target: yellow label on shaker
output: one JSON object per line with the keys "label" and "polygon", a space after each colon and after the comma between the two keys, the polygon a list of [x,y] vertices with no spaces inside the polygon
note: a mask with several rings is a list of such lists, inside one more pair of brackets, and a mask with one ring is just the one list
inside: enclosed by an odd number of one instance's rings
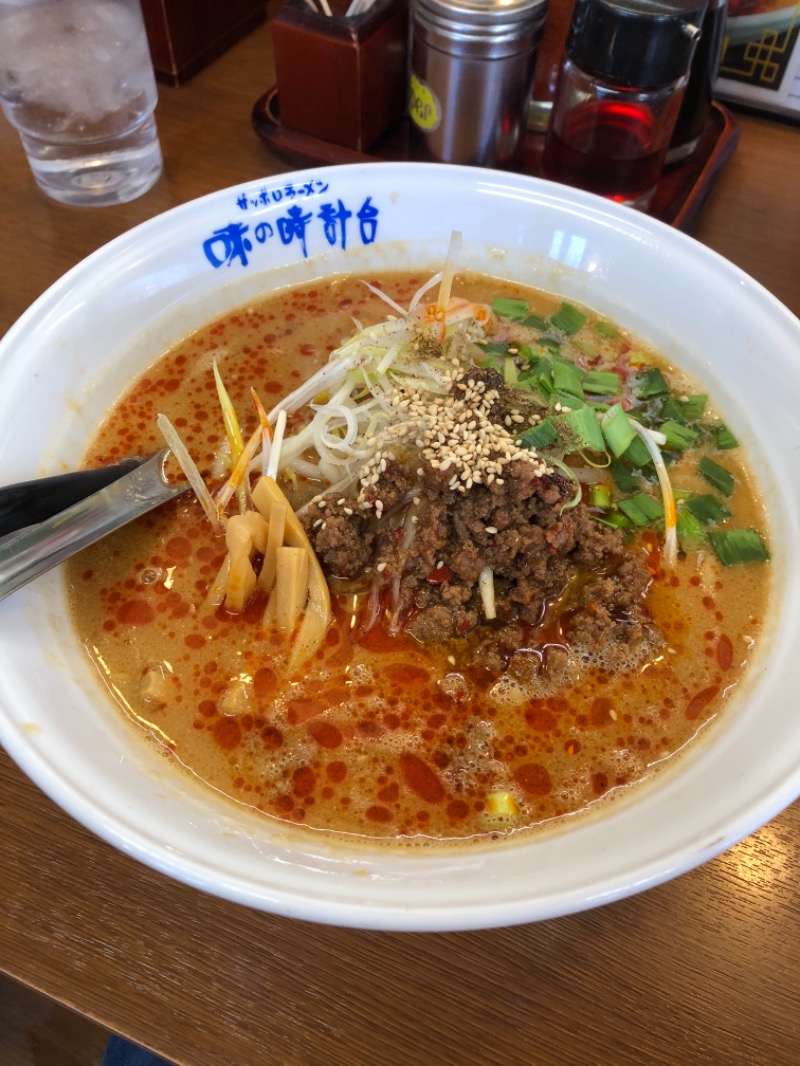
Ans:
{"label": "yellow label on shaker", "polygon": [[411,119],[423,132],[431,132],[437,129],[441,121],[441,111],[438,99],[428,85],[412,71],[410,75],[409,114]]}

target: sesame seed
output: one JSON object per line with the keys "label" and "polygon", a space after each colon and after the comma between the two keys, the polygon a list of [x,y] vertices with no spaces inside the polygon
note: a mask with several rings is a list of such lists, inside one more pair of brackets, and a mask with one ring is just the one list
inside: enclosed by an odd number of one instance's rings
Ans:
{"label": "sesame seed", "polygon": [[381,573],[385,570],[387,566],[387,562],[382,562],[377,565],[376,570],[380,573]]}
{"label": "sesame seed", "polygon": [[487,534],[494,535],[498,532],[497,528],[493,526],[486,526],[485,531]]}

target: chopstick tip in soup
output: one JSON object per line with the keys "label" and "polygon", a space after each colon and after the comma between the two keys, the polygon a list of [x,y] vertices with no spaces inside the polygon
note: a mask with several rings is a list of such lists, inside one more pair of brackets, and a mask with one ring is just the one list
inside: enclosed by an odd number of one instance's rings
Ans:
{"label": "chopstick tip in soup", "polygon": [[196,488],[197,499],[175,501],[69,563],[76,628],[124,706],[179,761],[221,793],[266,815],[332,833],[414,842],[504,837],[578,814],[648,778],[722,710],[745,671],[765,616],[769,581],[765,522],[742,451],[705,393],[611,322],[548,294],[493,279],[454,275],[450,261],[433,284],[408,272],[361,279],[340,277],[272,295],[206,326],[164,355],[115,405],[92,447],[92,460],[109,460],[158,444],[161,429]]}

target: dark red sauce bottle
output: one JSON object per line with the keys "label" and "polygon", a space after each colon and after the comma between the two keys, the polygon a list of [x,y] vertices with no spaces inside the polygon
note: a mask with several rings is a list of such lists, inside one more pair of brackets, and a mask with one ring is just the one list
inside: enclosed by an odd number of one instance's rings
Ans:
{"label": "dark red sauce bottle", "polygon": [[680,108],[707,0],[577,0],[544,148],[543,173],[546,178],[574,185],[637,208],[647,209],[658,181]]}

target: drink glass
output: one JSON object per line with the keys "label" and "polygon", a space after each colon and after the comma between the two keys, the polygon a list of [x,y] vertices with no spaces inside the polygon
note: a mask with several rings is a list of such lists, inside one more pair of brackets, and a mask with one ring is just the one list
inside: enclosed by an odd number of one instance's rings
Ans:
{"label": "drink glass", "polygon": [[7,119],[18,131],[38,187],[55,200],[76,206],[99,206],[124,203],[146,192],[161,174],[162,157],[153,113],[158,95],[139,0],[0,0],[0,102]]}

